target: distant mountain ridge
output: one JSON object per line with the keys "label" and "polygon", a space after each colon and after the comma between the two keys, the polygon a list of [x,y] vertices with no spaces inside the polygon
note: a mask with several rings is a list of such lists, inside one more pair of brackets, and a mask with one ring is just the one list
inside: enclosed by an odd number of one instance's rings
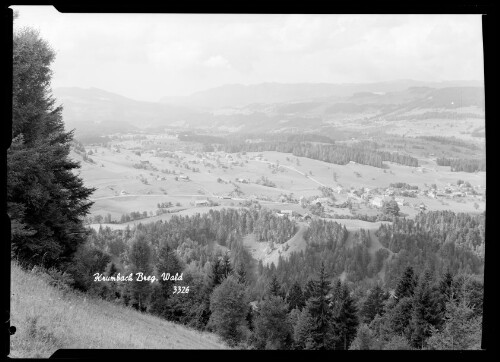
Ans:
{"label": "distant mountain ridge", "polygon": [[301,100],[311,100],[319,98],[345,97],[364,92],[392,92],[405,90],[412,87],[419,87],[442,88],[458,86],[468,86],[483,87],[485,82],[476,80],[462,81],[455,81],[433,82],[409,80],[397,80],[397,81],[366,83],[345,83],[341,84],[327,83],[298,83],[294,84],[274,83],[264,83],[249,85],[235,84],[225,85],[194,93],[190,96],[166,97],[161,98],[162,103],[173,105],[180,105],[210,109],[229,107],[241,107],[256,103],[268,104]]}
{"label": "distant mountain ridge", "polygon": [[[195,104],[175,104],[138,101],[96,88],[84,88],[71,87],[53,89],[57,104],[62,104],[64,121],[67,129],[76,129],[76,136],[105,135],[149,129],[176,128],[180,130],[202,129],[216,133],[251,132],[314,132],[321,133],[328,127],[348,126],[350,122],[369,122],[365,125],[375,126],[378,121],[398,121],[400,126],[413,119],[445,119],[484,118],[484,86],[470,86],[479,81],[437,83],[438,87],[431,87],[430,83],[411,81],[400,81],[359,85],[306,84],[302,85],[289,85],[269,83],[253,86],[229,85],[205,92],[204,102],[211,98],[215,104],[210,107],[203,107],[201,101]],[[224,101],[222,95],[232,89],[240,89]],[[199,92],[195,97],[201,97]]]}
{"label": "distant mountain ridge", "polygon": [[77,133],[94,133],[98,131],[104,134],[116,132],[124,132],[149,127],[155,127],[174,122],[187,118],[192,119],[199,113],[185,107],[169,105],[156,102],[147,102],[134,100],[111,92],[96,88],[61,87],[53,90],[57,105],[62,103],[64,120],[68,129],[76,128]]}

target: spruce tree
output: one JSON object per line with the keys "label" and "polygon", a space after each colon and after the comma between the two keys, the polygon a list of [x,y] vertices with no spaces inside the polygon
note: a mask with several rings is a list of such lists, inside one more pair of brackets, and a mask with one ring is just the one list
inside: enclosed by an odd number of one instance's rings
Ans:
{"label": "spruce tree", "polygon": [[278,281],[276,274],[273,274],[273,275],[270,282],[268,286],[268,292],[267,294],[271,296],[277,296],[275,297],[281,296],[281,286],[279,282]]}
{"label": "spruce tree", "polygon": [[227,278],[233,271],[233,268],[231,264],[230,257],[228,252],[226,252],[223,257],[221,265],[221,273],[223,278]]}
{"label": "spruce tree", "polygon": [[377,314],[381,316],[384,312],[384,303],[386,299],[386,296],[382,288],[378,284],[371,289],[369,294],[361,308],[360,315],[362,316],[364,323],[370,324]]}
{"label": "spruce tree", "polygon": [[223,272],[221,271],[223,267],[221,261],[218,257],[215,257],[211,264],[211,270],[210,274],[211,288],[215,288],[217,286],[222,282],[223,278]]}
{"label": "spruce tree", "polygon": [[443,328],[439,331],[436,327],[432,329],[432,334],[427,341],[427,349],[448,350],[458,350],[481,349],[482,317],[475,316],[474,310],[466,300],[458,300],[450,299],[446,306],[445,320]]}
{"label": "spruce tree", "polygon": [[357,333],[355,338],[348,349],[353,350],[369,350],[373,349],[373,344],[374,346],[373,340],[372,333],[370,329],[366,324],[363,324],[358,328]]}
{"label": "spruce tree", "polygon": [[386,317],[391,330],[396,335],[403,335],[408,338],[410,333],[409,324],[412,318],[413,306],[413,301],[411,297],[404,297],[397,302],[397,304],[391,306],[386,313],[385,317]]}
{"label": "spruce tree", "polygon": [[313,339],[313,330],[315,321],[307,307],[302,309],[302,310],[294,327],[294,348],[299,349],[313,349],[316,347],[315,343]]}
{"label": "spruce tree", "polygon": [[81,178],[73,172],[79,168],[79,163],[69,158],[70,146],[74,133],[65,131],[61,106],[57,107],[50,88],[52,72],[50,67],[56,55],[48,43],[40,37],[39,32],[28,27],[14,31],[13,48],[12,142],[7,154],[7,202],[9,216],[11,220],[12,252],[20,261],[29,264],[42,264],[47,267],[65,268],[71,262],[73,255],[86,238],[86,231],[83,225],[83,219],[87,215],[92,204],[88,199],[94,189],[85,187]]}
{"label": "spruce tree", "polygon": [[327,279],[324,264],[322,263],[320,270],[318,279],[315,283],[311,296],[306,303],[306,307],[313,321],[310,333],[311,345],[311,349],[334,349],[335,337],[332,324],[333,317],[330,305],[329,294],[331,290],[330,282]]}
{"label": "spruce tree", "polygon": [[449,270],[446,270],[448,271],[444,274],[439,282],[439,291],[442,296],[446,299],[448,299],[452,297],[453,291],[453,276]]}
{"label": "spruce tree", "polygon": [[436,301],[432,288],[432,277],[430,272],[426,272],[421,275],[419,282],[412,299],[413,303],[412,316],[410,323],[411,334],[410,337],[410,341],[413,347],[419,348],[423,348],[425,341],[431,334],[431,328],[437,326],[441,317],[438,303]]}
{"label": "spruce tree", "polygon": [[288,313],[288,306],[282,298],[278,296],[272,295],[260,302],[256,315],[253,319],[254,331],[254,344],[257,349],[287,349],[291,344],[293,331],[287,317]]}
{"label": "spruce tree", "polygon": [[160,274],[167,273],[173,276],[177,273],[181,273],[183,268],[174,250],[169,247],[167,243],[164,243],[158,251],[156,266],[157,277],[161,279],[155,284],[153,289],[150,307],[150,312],[161,316],[167,319],[169,319],[171,315],[171,309],[168,301],[173,297],[173,288],[176,282],[169,280],[163,280]]}
{"label": "spruce tree", "polygon": [[395,292],[395,297],[397,301],[401,300],[403,298],[412,296],[417,283],[412,266],[408,266],[405,270],[397,285]]}
{"label": "spruce tree", "polygon": [[153,255],[151,246],[145,235],[140,231],[136,231],[131,247],[127,256],[128,272],[133,273],[133,281],[126,283],[126,293],[129,299],[129,303],[135,308],[141,311],[145,311],[149,304],[152,288],[151,282],[142,280],[143,281],[138,280],[138,276],[137,273],[143,273],[143,276],[151,275],[153,270],[152,259]]}
{"label": "spruce tree", "polygon": [[359,324],[355,302],[351,296],[347,285],[343,284],[336,290],[333,296],[332,304],[333,314],[332,320],[336,337],[335,349],[347,350],[356,335],[358,324]]}
{"label": "spruce tree", "polygon": [[304,293],[304,300],[307,301],[313,294],[313,292],[315,288],[315,282],[313,279],[309,279],[306,284],[304,288],[303,295]]}
{"label": "spruce tree", "polygon": [[300,285],[296,280],[290,289],[290,290],[287,296],[287,301],[290,310],[297,308],[301,311],[305,304],[305,301],[301,286]]}
{"label": "spruce tree", "polygon": [[236,275],[238,282],[242,284],[246,284],[247,282],[247,273],[244,265],[242,264],[244,263],[239,263],[236,269]]}
{"label": "spruce tree", "polygon": [[453,278],[452,274],[448,270],[441,278],[438,284],[438,293],[435,294],[436,302],[439,307],[439,313],[441,317],[441,321],[443,321],[444,315],[446,311],[446,303],[452,298],[454,293],[453,288]]}

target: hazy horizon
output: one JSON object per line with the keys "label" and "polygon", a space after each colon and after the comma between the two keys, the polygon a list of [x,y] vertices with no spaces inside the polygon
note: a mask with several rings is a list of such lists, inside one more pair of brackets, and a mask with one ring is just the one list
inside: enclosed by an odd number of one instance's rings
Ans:
{"label": "hazy horizon", "polygon": [[171,14],[60,14],[52,6],[12,6],[20,12],[14,27],[27,26],[35,27],[56,51],[52,87],[97,88],[137,100],[155,102],[164,97],[183,96],[226,85],[252,85],[264,83],[296,84],[301,83],[354,84],[410,80],[430,82],[484,80],[481,25],[481,15],[325,15]]}
{"label": "hazy horizon", "polygon": [[413,79],[392,79],[394,80],[389,80],[374,82],[345,82],[341,83],[313,82],[267,82],[265,81],[257,83],[250,83],[246,84],[240,83],[227,83],[218,85],[204,89],[197,90],[191,93],[182,95],[164,96],[159,99],[139,99],[125,95],[119,92],[111,91],[108,89],[97,87],[91,85],[82,87],[73,85],[53,87],[51,89],[65,89],[74,88],[86,90],[96,89],[97,90],[107,92],[136,101],[147,102],[160,102],[161,98],[178,97],[188,97],[203,92],[225,87],[236,86],[252,87],[253,86],[277,84],[275,85],[298,85],[302,84],[319,85],[321,84],[326,85],[358,85],[384,83],[394,83],[408,81],[436,83],[458,82],[485,82],[481,79],[445,79],[437,82]]}

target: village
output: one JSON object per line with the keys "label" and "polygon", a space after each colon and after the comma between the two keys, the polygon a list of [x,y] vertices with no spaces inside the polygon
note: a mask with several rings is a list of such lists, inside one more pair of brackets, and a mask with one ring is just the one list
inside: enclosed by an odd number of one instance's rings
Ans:
{"label": "village", "polygon": [[[396,202],[400,210],[400,215],[411,217],[420,212],[450,208],[472,212],[480,212],[485,206],[485,184],[480,175],[445,171],[444,167],[426,164],[416,168],[392,164],[386,170],[350,162],[346,165],[336,165],[277,152],[229,153],[206,147],[198,143],[180,141],[174,131],[162,134],[114,134],[108,143],[86,145],[84,169],[101,169],[94,175],[99,176],[104,172],[111,172],[110,176],[96,185],[96,203],[92,215],[111,212],[111,219],[117,222],[132,209],[140,209],[139,215],[146,211],[147,217],[189,209],[206,209],[212,207],[241,207],[256,205],[273,209],[278,216],[291,218],[300,221],[307,221],[317,217],[326,218],[343,218],[374,217],[381,214],[384,204],[392,200]],[[152,202],[155,197],[171,201],[178,208],[157,209]],[[415,180],[412,184],[397,180]],[[436,183],[428,184],[429,180],[436,179]]]}

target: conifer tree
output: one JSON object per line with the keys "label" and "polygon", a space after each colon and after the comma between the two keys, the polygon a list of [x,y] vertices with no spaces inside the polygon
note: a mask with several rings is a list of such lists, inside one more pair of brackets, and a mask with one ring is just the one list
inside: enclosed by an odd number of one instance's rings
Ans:
{"label": "conifer tree", "polygon": [[244,263],[239,263],[236,269],[236,275],[238,282],[242,284],[246,284],[247,282],[247,273],[244,265],[242,264]]}
{"label": "conifer tree", "polygon": [[313,294],[313,292],[315,288],[315,282],[313,279],[309,279],[306,284],[304,288],[303,295],[304,293],[304,300],[307,301]]}
{"label": "conifer tree", "polygon": [[372,333],[370,329],[366,324],[362,324],[358,329],[356,335],[355,339],[354,339],[349,348],[351,350],[369,350],[373,349],[373,340]]}
{"label": "conifer tree", "polygon": [[305,306],[305,301],[301,286],[300,285],[296,280],[290,289],[290,290],[287,296],[287,301],[290,310],[297,308],[300,310]]}
{"label": "conifer tree", "polygon": [[51,93],[50,84],[52,76],[51,65],[56,55],[48,43],[40,37],[39,32],[28,27],[14,31],[13,48],[12,142],[7,154],[7,205],[12,227],[12,253],[21,261],[28,264],[42,264],[47,267],[53,266],[64,269],[72,260],[73,255],[86,238],[86,231],[83,225],[83,219],[87,215],[92,204],[88,199],[94,189],[85,187],[81,178],[73,172],[79,168],[79,163],[69,158],[70,146],[74,133],[65,131],[62,116],[62,108],[55,106],[56,102]]}
{"label": "conifer tree", "polygon": [[244,286],[237,282],[233,275],[223,280],[222,283],[213,290],[210,300],[210,307],[211,315],[208,325],[218,333],[229,345],[233,346],[239,343],[243,338],[248,327],[246,324],[246,318],[248,310],[248,298],[246,294]]}
{"label": "conifer tree", "polygon": [[288,313],[288,306],[282,298],[278,296],[272,295],[260,302],[256,315],[253,319],[254,329],[254,343],[257,349],[287,349],[291,344],[293,331],[287,317]]}
{"label": "conifer tree", "polygon": [[325,271],[324,263],[322,263],[320,270],[318,279],[316,282],[311,296],[306,303],[306,307],[313,321],[310,332],[311,345],[311,349],[334,349],[335,337],[332,324],[333,317],[330,305],[329,294],[331,290],[330,282],[327,279],[327,275]]}
{"label": "conifer tree", "polygon": [[160,275],[164,273],[167,274],[174,275],[182,272],[182,265],[174,250],[167,245],[169,244],[165,242],[158,251],[156,266],[156,270],[157,274],[160,279],[154,286],[152,293],[150,308],[151,313],[159,315],[169,319],[171,313],[169,301],[173,295],[173,287],[176,282],[169,280],[163,280]]}
{"label": "conifer tree", "polygon": [[223,278],[227,278],[233,271],[233,270],[228,252],[226,252],[223,257],[221,265],[221,273]]}
{"label": "conifer tree", "polygon": [[276,274],[273,274],[273,275],[269,284],[268,289],[268,295],[279,297],[277,296],[281,296],[281,286],[279,282],[278,281]]}
{"label": "conifer tree", "polygon": [[456,350],[481,349],[482,317],[475,316],[474,309],[470,307],[466,300],[458,300],[450,299],[446,305],[446,310],[444,326],[441,330],[433,327],[432,334],[427,341],[427,348],[441,350]]}
{"label": "conifer tree", "polygon": [[221,261],[218,257],[215,257],[211,264],[211,270],[210,275],[211,283],[211,287],[214,288],[220,284],[222,282],[223,278],[223,272],[222,274],[221,270],[223,267]]}
{"label": "conifer tree", "polygon": [[430,272],[426,272],[421,275],[419,282],[412,299],[413,303],[412,314],[412,318],[410,322],[410,326],[411,332],[410,341],[413,346],[417,348],[423,348],[425,341],[431,334],[431,327],[436,327],[440,321],[439,305],[437,303],[432,288],[432,277]]}
{"label": "conifer tree", "polygon": [[384,312],[384,303],[387,298],[386,294],[384,292],[381,287],[377,284],[376,286],[371,289],[369,294],[362,306],[360,313],[362,317],[364,322],[368,324],[374,319],[377,314],[381,316]]}
{"label": "conifer tree", "polygon": [[146,237],[146,235],[137,230],[127,257],[128,267],[128,271],[133,274],[133,281],[126,283],[126,293],[129,300],[129,304],[141,311],[145,311],[149,304],[149,300],[152,290],[151,282],[138,280],[139,277],[137,273],[141,273],[145,276],[151,275],[153,270],[152,265],[152,249],[150,244]]}
{"label": "conifer tree", "polygon": [[294,327],[294,348],[299,349],[315,349],[315,343],[313,339],[314,318],[312,316],[307,307],[302,309],[302,310]]}
{"label": "conifer tree", "polygon": [[347,285],[343,284],[339,287],[337,287],[333,295],[332,302],[333,316],[332,320],[336,337],[335,349],[340,349],[347,350],[356,335],[357,329],[359,322],[357,316],[357,311],[354,300],[350,295]]}
{"label": "conifer tree", "polygon": [[403,335],[408,338],[410,333],[409,324],[412,317],[413,305],[413,301],[411,297],[404,297],[398,301],[396,305],[391,305],[384,317],[386,317],[388,321],[390,328],[394,334],[399,335]]}
{"label": "conifer tree", "polygon": [[405,270],[397,285],[395,292],[395,297],[397,301],[401,300],[403,298],[412,296],[417,283],[412,266],[408,266]]}

